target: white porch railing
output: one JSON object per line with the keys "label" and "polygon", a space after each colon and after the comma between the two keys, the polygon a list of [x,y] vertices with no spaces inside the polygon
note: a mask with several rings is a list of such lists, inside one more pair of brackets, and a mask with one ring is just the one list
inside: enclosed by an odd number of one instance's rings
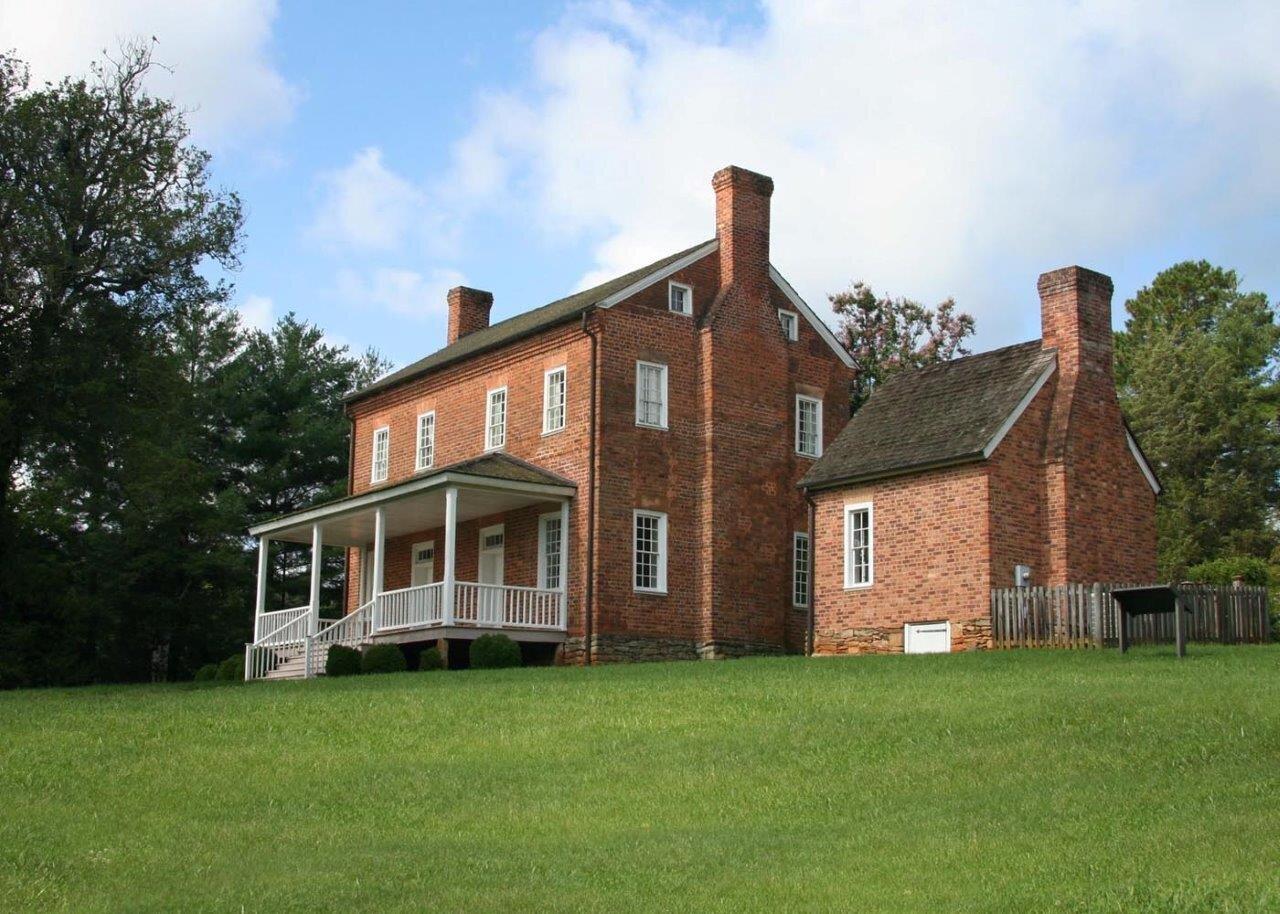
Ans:
{"label": "white porch railing", "polygon": [[397,628],[443,624],[443,582],[383,592],[379,597],[378,617],[380,630]]}
{"label": "white porch railing", "polygon": [[[267,637],[273,637],[278,633],[282,633],[296,642],[300,637],[294,637],[294,630],[290,627],[286,633],[288,624],[305,617],[311,611],[309,606],[296,607],[264,613],[255,619],[254,644],[273,644],[286,643],[282,641],[267,641]],[[305,623],[301,635],[306,636]]]}
{"label": "white porch railing", "polygon": [[499,628],[541,628],[564,629],[566,624],[562,591],[516,586],[455,582],[455,620],[460,623]]}
{"label": "white porch railing", "polygon": [[315,676],[322,669],[330,647],[337,645],[354,648],[367,641],[372,631],[372,601],[364,604],[351,613],[325,627],[309,638],[306,651],[306,677]]}
{"label": "white porch railing", "polygon": [[262,678],[283,664],[305,652],[308,644],[310,619],[310,607],[301,607],[264,614],[264,618],[280,623],[274,629],[269,629],[252,643],[246,645],[245,664],[245,677],[246,681]]}

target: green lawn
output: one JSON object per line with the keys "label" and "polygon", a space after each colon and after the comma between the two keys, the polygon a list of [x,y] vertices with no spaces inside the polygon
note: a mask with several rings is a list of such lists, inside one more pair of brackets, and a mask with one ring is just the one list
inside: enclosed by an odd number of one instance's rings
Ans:
{"label": "green lawn", "polygon": [[0,693],[0,911],[835,910],[948,911],[1280,911],[1280,647],[1193,647],[1182,663],[1166,648],[1117,653],[1013,652],[945,657],[791,658],[566,669],[414,674],[290,683],[117,687]]}

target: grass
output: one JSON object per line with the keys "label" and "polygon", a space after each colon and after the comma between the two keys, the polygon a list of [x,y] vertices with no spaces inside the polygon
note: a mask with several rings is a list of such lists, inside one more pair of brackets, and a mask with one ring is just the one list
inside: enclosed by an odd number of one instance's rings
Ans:
{"label": "grass", "polygon": [[0,911],[831,910],[938,911],[1280,911],[1280,647],[1193,647],[1182,663],[1166,648],[1117,653],[1013,652],[942,657],[794,659],[396,675],[290,683],[111,687],[0,693]]}

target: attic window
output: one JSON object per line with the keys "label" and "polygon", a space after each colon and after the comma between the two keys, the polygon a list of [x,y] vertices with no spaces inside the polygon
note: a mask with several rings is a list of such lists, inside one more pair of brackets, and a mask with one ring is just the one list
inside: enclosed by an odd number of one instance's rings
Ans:
{"label": "attic window", "polygon": [[778,316],[783,332],[785,338],[789,341],[798,341],[798,316],[795,312],[779,309]]}
{"label": "attic window", "polygon": [[669,309],[673,312],[688,316],[692,316],[692,287],[681,283],[669,282]]}

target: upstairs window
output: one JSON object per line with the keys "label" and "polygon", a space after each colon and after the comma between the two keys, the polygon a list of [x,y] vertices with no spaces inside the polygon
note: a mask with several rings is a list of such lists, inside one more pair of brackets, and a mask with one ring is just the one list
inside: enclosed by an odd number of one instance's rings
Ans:
{"label": "upstairs window", "polygon": [[653,363],[637,362],[636,373],[636,425],[662,429],[667,429],[667,395],[668,391],[667,376],[667,366]]}
{"label": "upstairs window", "polygon": [[424,470],[433,466],[434,460],[434,444],[435,412],[431,411],[419,415],[417,429],[416,470]]}
{"label": "upstairs window", "polygon": [[637,510],[634,514],[634,589],[643,592],[666,593],[667,540],[667,516],[662,513]]}
{"label": "upstairs window", "polygon": [[821,456],[822,440],[822,402],[818,399],[802,395],[796,395],[795,444],[796,453],[804,457],[816,458]]}
{"label": "upstairs window", "polygon": [[546,372],[544,378],[544,417],[543,430],[544,434],[565,429],[566,417],[566,368],[562,366]]}
{"label": "upstairs window", "polygon": [[669,282],[669,310],[673,312],[688,316],[692,316],[693,310],[692,301],[693,291],[691,286],[674,282]]}
{"label": "upstairs window", "polygon": [[869,503],[845,505],[845,551],[844,574],[846,588],[868,587],[873,583],[873,507]]}
{"label": "upstairs window", "polygon": [[805,607],[809,606],[810,580],[810,558],[809,537],[807,533],[795,532],[793,538],[793,605],[797,607]]}
{"label": "upstairs window", "polygon": [[504,447],[506,435],[507,399],[507,387],[502,387],[488,392],[486,416],[486,449],[490,450]]}
{"label": "upstairs window", "polygon": [[384,426],[375,430],[373,437],[371,483],[383,482],[388,478],[389,458],[389,427]]}
{"label": "upstairs window", "polygon": [[785,339],[789,341],[798,341],[798,316],[795,312],[779,309],[778,314],[779,321],[782,328]]}

